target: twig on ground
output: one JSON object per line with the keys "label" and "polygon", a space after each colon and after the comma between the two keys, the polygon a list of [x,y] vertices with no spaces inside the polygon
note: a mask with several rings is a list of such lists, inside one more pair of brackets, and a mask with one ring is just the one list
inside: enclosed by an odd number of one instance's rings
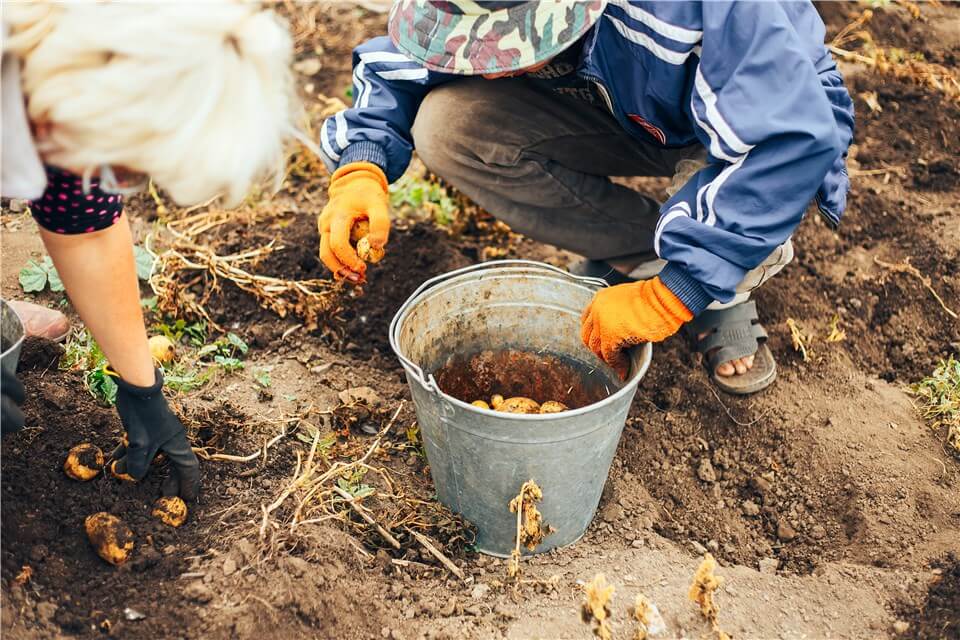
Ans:
{"label": "twig on ground", "polygon": [[951,317],[955,319],[960,318],[956,312],[949,308],[941,297],[933,287],[931,278],[921,273],[917,268],[910,264],[909,256],[899,263],[892,263],[886,262],[875,256],[874,261],[877,265],[895,273],[904,273],[916,277],[933,296],[945,312]]}
{"label": "twig on ground", "polygon": [[408,527],[406,531],[420,543],[428,553],[441,562],[441,564],[462,581],[467,582],[467,577],[463,571],[437,548],[426,536]]}
{"label": "twig on ground", "polygon": [[349,493],[337,486],[333,486],[332,490],[343,498],[357,514],[369,524],[373,526],[381,536],[385,540],[395,549],[399,550],[401,546],[400,542],[392,535],[370,515],[366,511],[364,507],[356,501],[356,498]]}

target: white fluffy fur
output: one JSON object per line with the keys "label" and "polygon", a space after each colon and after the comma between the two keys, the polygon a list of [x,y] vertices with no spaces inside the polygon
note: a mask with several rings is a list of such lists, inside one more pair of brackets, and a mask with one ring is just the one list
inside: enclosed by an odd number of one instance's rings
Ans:
{"label": "white fluffy fur", "polygon": [[147,173],[181,205],[199,203],[221,194],[229,206],[243,200],[253,181],[283,169],[283,140],[293,132],[291,120],[295,99],[291,75],[292,39],[279,17],[253,3],[222,1],[198,2],[5,3],[3,17],[13,31],[5,46],[21,57],[28,114],[38,133],[37,145],[47,162],[78,172],[106,165]]}

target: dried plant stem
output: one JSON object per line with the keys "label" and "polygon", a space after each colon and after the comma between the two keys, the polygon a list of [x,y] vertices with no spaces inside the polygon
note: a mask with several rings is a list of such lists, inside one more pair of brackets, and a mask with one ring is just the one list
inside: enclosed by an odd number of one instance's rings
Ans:
{"label": "dried plant stem", "polygon": [[920,272],[917,268],[910,264],[910,257],[906,258],[902,263],[888,263],[875,256],[874,261],[877,265],[895,273],[903,273],[911,275],[917,278],[932,295],[947,314],[954,319],[958,319],[958,314],[948,307],[941,297],[932,286],[932,280]]}

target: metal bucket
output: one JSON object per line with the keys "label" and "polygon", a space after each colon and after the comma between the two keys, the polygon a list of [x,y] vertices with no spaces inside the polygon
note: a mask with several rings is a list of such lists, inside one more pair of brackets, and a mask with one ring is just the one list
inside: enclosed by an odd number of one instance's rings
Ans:
{"label": "metal bucket", "polygon": [[0,348],[2,352],[0,356],[0,367],[9,374],[15,374],[18,365],[21,348],[25,333],[24,327],[19,317],[5,300],[0,299]]}
{"label": "metal bucket", "polygon": [[[545,522],[556,528],[533,553],[540,553],[575,542],[584,534],[596,510],[636,388],[650,364],[652,350],[649,344],[631,351],[631,373],[625,383],[580,342],[580,316],[596,291],[607,285],[603,280],[574,276],[548,264],[508,259],[467,267],[426,281],[400,308],[390,326],[390,343],[406,372],[439,501],[478,526],[477,550],[495,556],[509,556],[515,544],[516,518],[507,507],[525,481],[532,479],[544,490],[540,508]],[[433,374],[454,354],[507,349],[546,351],[605,375],[613,391],[607,398],[576,410],[546,415],[506,414],[476,407],[440,391]]]}

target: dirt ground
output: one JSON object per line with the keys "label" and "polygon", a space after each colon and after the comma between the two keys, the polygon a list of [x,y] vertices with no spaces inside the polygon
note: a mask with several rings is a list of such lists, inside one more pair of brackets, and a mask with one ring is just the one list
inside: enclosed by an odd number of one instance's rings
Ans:
{"label": "dirt ground", "polygon": [[[2,633],[9,638],[95,637],[142,638],[590,638],[590,628],[580,621],[581,584],[601,572],[616,589],[612,605],[615,638],[629,638],[635,629],[627,610],[641,592],[657,605],[668,627],[664,637],[707,637],[711,629],[686,595],[695,570],[707,550],[720,561],[719,627],[736,638],[960,638],[960,463],[942,448],[943,437],[924,424],[905,389],[960,347],[960,322],[951,318],[917,278],[882,267],[909,259],[950,307],[960,308],[960,110],[931,89],[844,64],[848,86],[857,103],[857,131],[850,167],[853,184],[846,217],[836,232],[811,213],[794,236],[798,259],[756,296],[781,374],[771,390],[746,399],[715,393],[700,362],[680,337],[658,346],[630,413],[597,516],[580,543],[523,561],[524,585],[507,588],[505,562],[471,552],[469,527],[435,505],[428,465],[414,444],[415,418],[405,380],[387,341],[387,325],[398,307],[424,279],[496,254],[565,263],[566,254],[525,239],[473,228],[454,235],[425,222],[398,221],[384,261],[372,269],[362,295],[345,295],[317,328],[259,307],[254,297],[225,281],[205,303],[211,319],[251,344],[244,369],[173,399],[197,446],[240,457],[273,445],[247,462],[204,461],[205,494],[182,529],[167,528],[149,515],[163,470],[137,486],[101,476],[88,484],[71,481],[61,472],[66,451],[81,441],[109,450],[119,437],[119,420],[84,391],[81,373],[57,370],[60,347],[37,340],[25,346],[20,372],[29,395],[25,410],[28,428],[2,442]],[[311,448],[310,423],[334,432],[324,463],[350,463],[384,436],[373,458],[378,495],[363,503],[394,528],[396,549],[341,502],[329,515],[298,524],[291,500],[263,516],[291,482]],[[324,180],[282,193],[278,214],[219,228],[216,247],[223,255],[277,240],[280,248],[255,266],[255,272],[300,280],[327,278],[317,256],[315,216],[324,201]],[[383,17],[338,4],[291,5],[298,38],[299,80],[308,104],[316,94],[346,98],[352,45],[383,30]],[[923,5],[921,20],[894,3],[878,11],[868,27],[879,44],[921,51],[928,60],[955,67],[960,53],[960,7]],[[81,533],[84,516],[103,509],[123,518],[137,535],[134,559],[118,569],[104,564]],[[23,297],[16,280],[19,267],[42,251],[31,221],[5,208],[2,241],[2,296]],[[158,216],[153,201],[141,196],[127,206],[140,238]],[[830,38],[860,10],[854,3],[823,3]],[[427,552],[414,534],[427,535],[465,574],[459,579]],[[792,346],[789,318],[809,337],[806,361]],[[638,181],[637,185],[661,197],[662,182]],[[834,318],[846,339],[827,342]],[[45,293],[35,299],[61,305],[62,295]],[[269,387],[256,383],[256,371],[270,371]]]}

